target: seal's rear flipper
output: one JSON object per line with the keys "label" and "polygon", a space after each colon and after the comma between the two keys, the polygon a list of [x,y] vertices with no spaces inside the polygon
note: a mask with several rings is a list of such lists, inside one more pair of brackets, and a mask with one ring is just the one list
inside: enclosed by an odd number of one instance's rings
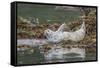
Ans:
{"label": "seal's rear flipper", "polygon": [[59,31],[63,32],[66,28],[68,31],[72,31],[70,29],[66,24],[67,23],[63,23],[58,29],[57,31],[59,32]]}

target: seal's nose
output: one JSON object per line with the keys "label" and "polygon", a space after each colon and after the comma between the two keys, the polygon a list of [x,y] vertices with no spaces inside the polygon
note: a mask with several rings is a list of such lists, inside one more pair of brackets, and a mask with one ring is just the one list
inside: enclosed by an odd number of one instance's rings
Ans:
{"label": "seal's nose", "polygon": [[46,38],[48,35],[47,31],[44,31],[44,37]]}
{"label": "seal's nose", "polygon": [[46,36],[43,37],[46,39]]}

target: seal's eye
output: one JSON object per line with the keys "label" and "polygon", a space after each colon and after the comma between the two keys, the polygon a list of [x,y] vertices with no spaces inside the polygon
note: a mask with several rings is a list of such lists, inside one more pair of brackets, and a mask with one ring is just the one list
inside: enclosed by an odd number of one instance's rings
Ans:
{"label": "seal's eye", "polygon": [[49,33],[49,30],[47,30],[47,33]]}
{"label": "seal's eye", "polygon": [[47,30],[47,32],[50,32],[50,30]]}

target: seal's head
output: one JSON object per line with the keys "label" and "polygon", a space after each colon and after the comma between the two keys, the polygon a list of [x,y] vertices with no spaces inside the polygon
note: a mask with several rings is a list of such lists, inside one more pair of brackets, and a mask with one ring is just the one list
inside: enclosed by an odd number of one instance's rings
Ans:
{"label": "seal's head", "polygon": [[44,31],[44,37],[45,35],[48,39],[54,32],[52,30],[48,29]]}

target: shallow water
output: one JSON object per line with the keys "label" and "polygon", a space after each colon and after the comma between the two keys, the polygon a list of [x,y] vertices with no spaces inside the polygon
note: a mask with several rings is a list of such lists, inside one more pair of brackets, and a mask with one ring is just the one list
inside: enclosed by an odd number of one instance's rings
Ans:
{"label": "shallow water", "polygon": [[42,45],[47,44],[47,40],[45,39],[18,39],[17,41],[17,45],[20,45],[18,46],[23,45],[28,45],[34,47],[40,45]]}
{"label": "shallow water", "polygon": [[21,16],[25,18],[34,17],[32,18],[36,17],[34,18],[39,18],[39,21],[42,23],[46,23],[47,22],[51,23],[55,22],[59,22],[59,23],[72,21],[78,18],[79,15],[81,14],[79,10],[75,11],[70,11],[72,10],[67,11],[66,9],[66,11],[62,10],[55,10],[56,6],[50,5],[39,5],[41,6],[33,4],[32,5],[30,4],[19,4],[17,5],[18,9],[18,16]]}
{"label": "shallow water", "polygon": [[[86,48],[69,48],[71,49],[67,48],[62,48],[60,43],[58,46],[52,46],[52,47],[49,51],[45,52],[42,52],[43,47],[41,50],[40,47],[46,43],[48,42],[45,40],[37,39],[39,40],[33,39],[21,39],[17,41],[17,44],[23,45],[27,44],[25,45],[33,46],[30,48],[25,48],[27,49],[23,48],[17,48],[18,51],[17,52],[18,56],[17,54],[18,62],[18,64],[31,64],[44,63],[48,63],[63,62],[68,62],[79,61],[94,60],[96,59],[96,57],[94,53],[87,53],[85,49]],[[38,43],[35,43],[36,42]]]}

